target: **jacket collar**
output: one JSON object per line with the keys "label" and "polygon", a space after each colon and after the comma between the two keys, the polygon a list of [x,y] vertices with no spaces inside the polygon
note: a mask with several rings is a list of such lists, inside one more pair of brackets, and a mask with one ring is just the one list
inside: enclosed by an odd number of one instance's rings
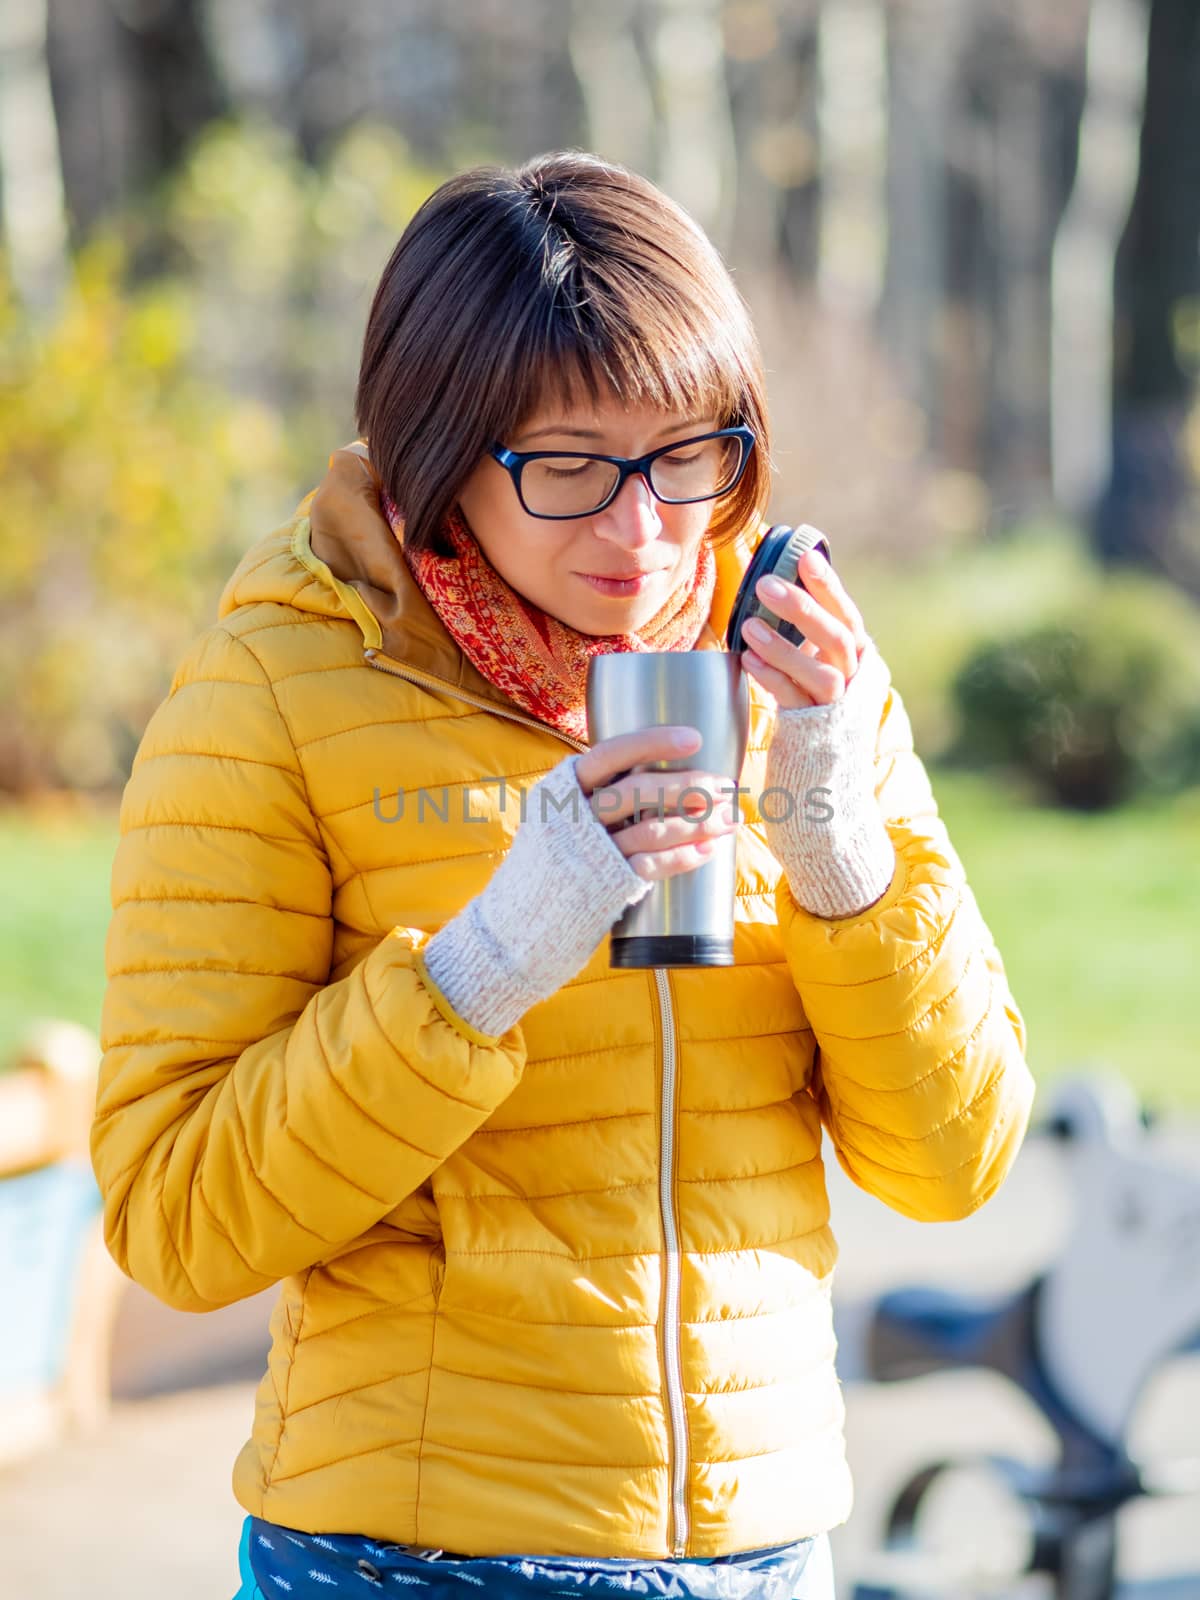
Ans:
{"label": "jacket collar", "polygon": [[[359,442],[333,453],[323,483],[300,503],[293,521],[248,551],[224,588],[218,606],[219,618],[243,604],[274,600],[325,616],[349,617],[358,625],[365,646],[471,695],[508,708],[512,702],[474,667],[448,632],[413,578],[398,541],[379,508],[378,487],[363,443]],[[722,641],[737,587],[753,548],[766,526],[765,522],[749,536],[742,535],[716,552],[717,576],[708,624],[697,648],[717,648]]]}

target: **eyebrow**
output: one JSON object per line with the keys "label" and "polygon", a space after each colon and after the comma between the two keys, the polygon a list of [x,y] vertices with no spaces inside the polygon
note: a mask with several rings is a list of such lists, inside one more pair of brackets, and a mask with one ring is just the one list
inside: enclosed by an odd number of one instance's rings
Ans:
{"label": "eyebrow", "polygon": [[[527,442],[550,435],[570,436],[591,440],[600,440],[604,437],[599,431],[553,425],[536,431],[518,436],[519,440]],[[667,425],[651,437],[658,439],[669,433],[699,425],[707,420],[703,417],[686,419],[680,422]]]}

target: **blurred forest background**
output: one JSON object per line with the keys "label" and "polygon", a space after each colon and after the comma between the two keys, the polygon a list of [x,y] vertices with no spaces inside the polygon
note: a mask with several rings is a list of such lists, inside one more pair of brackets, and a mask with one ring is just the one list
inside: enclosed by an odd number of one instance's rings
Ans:
{"label": "blurred forest background", "polygon": [[352,391],[369,294],[397,236],[421,200],[454,170],[580,147],[644,171],[691,211],[719,246],[753,312],[768,363],[777,468],[774,518],[821,525],[905,698],[939,798],[1030,1025],[1031,1060],[1044,1073],[1085,1057],[1113,1062],[1148,1091],[1200,1104],[1195,1048],[1179,1020],[1200,918],[1200,7],[1192,0],[257,0],[19,0],[0,9],[0,794],[0,854],[8,890],[0,968],[0,1051],[31,1013],[97,1022],[117,800],[145,724],[244,548],[286,517],[353,433]]}

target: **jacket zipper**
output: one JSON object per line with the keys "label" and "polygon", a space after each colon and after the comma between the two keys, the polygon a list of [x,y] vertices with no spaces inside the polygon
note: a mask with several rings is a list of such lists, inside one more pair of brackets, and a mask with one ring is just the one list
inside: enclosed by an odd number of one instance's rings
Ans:
{"label": "jacket zipper", "polygon": [[544,722],[507,711],[493,702],[469,694],[439,678],[399,664],[382,655],[373,647],[366,647],[363,654],[370,665],[419,686],[434,689],[506,719],[541,732],[549,733],[581,752],[590,748],[587,744],[561,732]]}
{"label": "jacket zipper", "polygon": [[[662,1034],[662,1086],[660,1116],[659,1194],[664,1243],[663,1344],[669,1422],[672,1446],[671,1514],[671,1546],[673,1559],[681,1559],[686,1553],[689,1531],[687,1496],[688,1452],[684,1395],[681,1372],[681,1334],[680,1321],[681,1267],[678,1230],[674,1199],[675,1159],[675,1122],[677,1091],[677,1036],[667,969],[653,968]],[[431,688],[519,724],[548,733],[579,751],[589,746],[540,721],[509,712],[491,702],[469,694],[431,674],[425,674],[381,656],[374,647],[367,647],[363,653],[371,666],[423,687]]]}
{"label": "jacket zipper", "polygon": [[685,1407],[681,1370],[681,1260],[674,1197],[675,1163],[675,1128],[677,1093],[677,1037],[669,983],[665,968],[654,968],[663,1039],[659,1191],[664,1243],[663,1352],[672,1445],[672,1556],[679,1560],[685,1555],[690,1531],[687,1500],[688,1452]]}

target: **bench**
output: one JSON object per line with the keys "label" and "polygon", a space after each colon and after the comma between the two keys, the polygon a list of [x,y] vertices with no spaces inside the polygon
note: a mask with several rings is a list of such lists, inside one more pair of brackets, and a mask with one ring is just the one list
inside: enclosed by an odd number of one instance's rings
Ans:
{"label": "bench", "polygon": [[0,1074],[0,1466],[52,1445],[68,1433],[90,1431],[109,1411],[112,1333],[125,1279],[104,1245],[100,1193],[91,1168],[88,1139],[95,1101],[100,1048],[91,1031],[70,1022],[43,1021],[27,1029],[10,1069]]}

